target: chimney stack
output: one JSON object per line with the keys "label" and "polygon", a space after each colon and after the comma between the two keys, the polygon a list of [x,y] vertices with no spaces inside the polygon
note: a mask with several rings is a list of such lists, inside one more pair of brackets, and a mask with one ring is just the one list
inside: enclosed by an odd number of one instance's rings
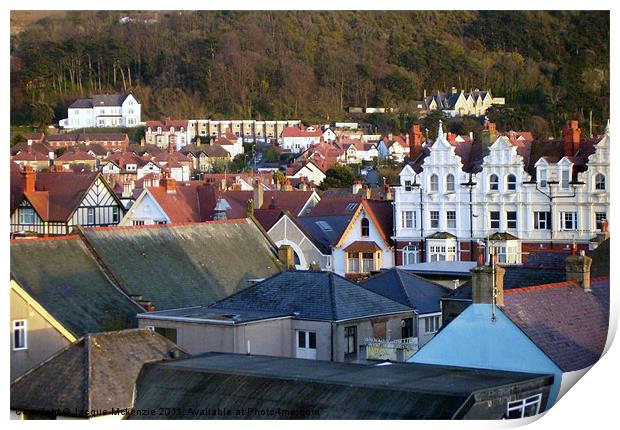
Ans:
{"label": "chimney stack", "polygon": [[372,199],[371,198],[371,190],[369,186],[367,185],[365,186],[364,187],[364,198],[368,200]]}
{"label": "chimney stack", "polygon": [[262,207],[263,203],[263,189],[262,184],[260,179],[257,179],[254,186],[253,191],[253,199],[254,207],[255,209],[259,209]]}
{"label": "chimney stack", "polygon": [[569,281],[575,281],[586,291],[590,291],[590,281],[592,258],[585,256],[585,251],[581,251],[579,255],[571,255],[566,258],[565,262],[566,280]]}
{"label": "chimney stack", "polygon": [[288,178],[285,182],[284,186],[284,190],[287,191],[292,191],[292,185],[289,179]]}
{"label": "chimney stack", "polygon": [[410,154],[410,158],[413,160],[419,155],[422,150],[422,145],[423,135],[421,130],[421,126],[418,124],[413,124],[411,129],[408,135],[409,136]]}
{"label": "chimney stack", "polygon": [[305,181],[305,177],[302,176],[300,179],[300,190],[303,191],[307,191],[308,186],[307,185]]}
{"label": "chimney stack", "polygon": [[579,149],[580,145],[580,137],[581,131],[579,128],[577,120],[571,120],[567,122],[566,126],[563,131],[564,153],[565,156],[574,156]]}
{"label": "chimney stack", "polygon": [[123,198],[127,198],[131,196],[134,186],[132,185],[134,185],[132,181],[126,181],[124,182],[123,183],[123,187],[122,196]]}
{"label": "chimney stack", "polygon": [[289,245],[281,245],[278,249],[278,256],[279,260],[283,263],[285,270],[295,269],[294,253],[293,248]]}
{"label": "chimney stack", "polygon": [[164,188],[166,192],[167,193],[171,194],[175,194],[176,192],[176,182],[173,178],[167,177],[162,179],[161,179],[160,183]]}
{"label": "chimney stack", "polygon": [[385,198],[385,200],[390,201],[394,200],[393,199],[392,189],[388,183],[384,184]]}
{"label": "chimney stack", "polygon": [[32,166],[25,165],[23,168],[22,175],[23,193],[31,193],[35,191],[36,173]]}
{"label": "chimney stack", "polygon": [[[474,304],[493,304],[493,268],[490,266],[482,266],[478,265],[470,270],[472,277],[472,298]],[[495,275],[496,305],[499,306],[503,306],[504,302],[504,278],[505,270],[502,266],[495,265]]]}
{"label": "chimney stack", "polygon": [[360,180],[355,180],[352,187],[352,193],[353,195],[357,195],[358,194],[362,187],[362,181]]}
{"label": "chimney stack", "polygon": [[51,167],[51,171],[56,173],[60,173],[65,171],[64,166],[61,164],[53,164]]}

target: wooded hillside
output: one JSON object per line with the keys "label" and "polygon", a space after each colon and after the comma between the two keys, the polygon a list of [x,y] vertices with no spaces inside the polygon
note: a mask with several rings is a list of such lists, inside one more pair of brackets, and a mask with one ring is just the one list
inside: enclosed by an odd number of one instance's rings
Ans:
{"label": "wooded hillside", "polygon": [[[527,127],[533,122],[555,133],[567,117],[586,120],[591,109],[599,132],[609,115],[609,12],[356,12],[346,11],[324,12],[100,12],[90,11],[51,15],[31,23],[11,37],[11,124],[30,123],[35,112],[50,104],[57,120],[66,116],[66,107],[75,99],[97,93],[133,91],[143,105],[143,120],[166,116],[182,118],[228,117],[265,119],[299,118],[307,122],[348,119],[347,106],[397,106],[409,121],[413,113],[411,101],[421,99],[424,89],[431,93],[452,87],[492,89],[494,96],[505,97],[516,118],[514,127]],[[130,16],[129,23],[118,22],[123,16]],[[396,121],[395,125],[405,127],[404,121]]]}

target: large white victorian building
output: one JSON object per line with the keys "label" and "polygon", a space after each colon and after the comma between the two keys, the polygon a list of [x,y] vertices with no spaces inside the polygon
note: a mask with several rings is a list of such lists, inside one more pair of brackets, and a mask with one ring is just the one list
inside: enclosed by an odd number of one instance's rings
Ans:
{"label": "large white victorian building", "polygon": [[68,118],[62,119],[59,123],[60,127],[67,129],[72,129],[92,127],[138,127],[141,123],[141,105],[132,94],[114,94],[112,95],[95,95],[88,99],[79,99],[69,106],[68,111]]}
{"label": "large white victorian building", "polygon": [[609,125],[604,136],[598,139],[581,139],[577,121],[569,121],[560,141],[532,142],[501,136],[490,142],[449,142],[440,124],[438,136],[434,143],[423,148],[418,157],[400,172],[400,186],[395,189],[394,216],[397,265],[436,261],[474,261],[479,252],[493,246],[500,262],[519,264],[528,253],[540,250],[566,250],[575,242],[579,249],[588,249],[589,242],[600,230],[609,210]]}

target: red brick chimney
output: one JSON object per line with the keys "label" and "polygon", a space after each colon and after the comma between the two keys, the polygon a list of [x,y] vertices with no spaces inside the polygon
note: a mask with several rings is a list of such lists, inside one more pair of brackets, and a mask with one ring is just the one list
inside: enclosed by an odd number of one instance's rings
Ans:
{"label": "red brick chimney", "polygon": [[51,166],[51,171],[56,173],[60,173],[65,171],[64,166],[61,164],[55,164]]}
{"label": "red brick chimney", "polygon": [[36,173],[33,167],[27,165],[23,167],[22,175],[23,191],[25,193],[31,193],[35,191]]}
{"label": "red brick chimney", "polygon": [[408,135],[410,143],[410,158],[415,159],[419,155],[422,150],[422,146],[423,136],[420,124],[414,124],[411,129]]}
{"label": "red brick chimney", "polygon": [[577,120],[571,120],[567,122],[566,127],[563,131],[564,153],[565,156],[574,156],[579,149],[580,143],[580,137],[581,131],[579,128]]}
{"label": "red brick chimney", "polygon": [[166,178],[161,179],[160,184],[165,189],[166,193],[170,193],[172,194],[176,193],[176,181],[172,178],[168,177],[164,177]]}

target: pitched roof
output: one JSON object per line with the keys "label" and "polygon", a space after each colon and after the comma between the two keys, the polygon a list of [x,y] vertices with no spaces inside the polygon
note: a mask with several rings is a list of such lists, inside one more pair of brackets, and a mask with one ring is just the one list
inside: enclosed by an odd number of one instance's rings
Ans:
{"label": "pitched roof", "polygon": [[[79,173],[69,172],[36,172],[35,191],[40,192],[46,192],[49,198],[47,205],[48,209],[47,213],[42,212],[38,215],[45,221],[67,221],[82,200],[87,192],[100,175],[98,172]],[[13,211],[24,195],[22,177],[19,172],[11,172],[11,211]]]}
{"label": "pitched roof", "polygon": [[309,234],[317,245],[323,254],[331,254],[331,246],[336,244],[344,232],[352,217],[352,214],[348,215],[316,216],[306,216],[298,217],[297,220]]}
{"label": "pitched roof", "polygon": [[440,299],[449,294],[451,290],[443,286],[416,275],[407,272],[398,268],[394,268],[389,270],[385,271],[362,282],[361,285],[368,289],[400,303],[415,309],[417,313],[422,314],[437,312],[441,312],[440,303]]}
{"label": "pitched roof", "polygon": [[68,108],[91,108],[95,106],[121,106],[122,104],[129,94],[114,94],[110,95],[94,95],[89,99],[79,99],[73,102]]}
{"label": "pitched roof", "polygon": [[287,271],[276,275],[238,293],[217,302],[211,307],[217,309],[231,309],[261,311],[273,311],[293,314],[300,319],[335,321],[366,317],[383,314],[411,311],[411,307],[403,305],[351,282],[344,278],[331,272],[303,271]]}
{"label": "pitched roof", "polygon": [[546,354],[565,372],[579,370],[592,365],[598,360],[604,349],[607,338],[610,305],[609,296],[610,282],[609,278],[593,279],[590,293],[574,283],[560,283],[529,288],[515,289],[505,292],[503,312]]}
{"label": "pitched roof", "polygon": [[84,243],[75,236],[63,236],[62,238],[44,239],[12,240],[10,247],[10,271],[16,282],[48,312],[76,337],[89,333],[115,330],[137,326],[135,315],[144,310],[109,282],[101,271]]}
{"label": "pitched roof", "polygon": [[169,131],[172,126],[175,130],[179,130],[182,126],[186,131],[188,127],[188,120],[169,120],[163,119],[165,120],[146,121],[146,127],[148,128],[155,129],[155,132],[158,127],[161,127],[163,131]]}
{"label": "pitched roof", "polygon": [[60,156],[56,160],[63,162],[86,161],[95,161],[96,157],[92,155],[87,152],[83,152],[78,150],[79,151],[67,151]]}
{"label": "pitched roof", "polygon": [[47,155],[50,151],[49,147],[46,144],[38,142],[34,142],[30,145],[26,142],[19,142],[11,147],[11,155],[15,155],[19,152],[26,152],[30,150],[36,153],[46,154]]}
{"label": "pitched roof", "polygon": [[175,193],[168,193],[164,186],[147,187],[148,192],[155,199],[157,203],[170,219],[172,223],[197,222],[210,220],[206,215],[208,206],[211,199],[208,193],[210,187],[204,187],[201,183],[185,182],[177,182]]}
{"label": "pitched roof", "polygon": [[320,127],[314,127],[314,130],[308,130],[309,127],[305,129],[302,125],[298,127],[293,126],[287,127],[283,129],[281,136],[284,138],[295,137],[322,137],[323,133]]}
{"label": "pitched roof", "polygon": [[[223,419],[240,417],[209,415],[198,416],[190,413],[190,409],[202,411],[217,405],[224,405],[232,410],[270,410],[276,404],[283,411],[319,411],[319,416],[300,416],[274,415],[267,418],[372,419],[459,419],[470,410],[472,398],[487,398],[493,390],[513,388],[520,392],[527,385],[542,390],[552,384],[552,377],[537,374],[406,363],[392,363],[380,366],[312,360],[239,354],[208,353],[178,361],[146,364],[137,382],[135,409],[158,409],[162,407],[179,408],[184,412],[178,419],[200,418]],[[135,414],[131,419],[152,419],[157,417]],[[496,413],[498,420],[505,412],[505,406]],[[258,415],[250,415],[245,418],[266,418]]]}
{"label": "pitched roof", "polygon": [[[266,209],[272,206],[277,209],[286,210],[290,212],[296,216],[300,214],[311,198],[314,194],[314,191],[303,191],[295,189],[290,191],[263,191],[263,205],[258,209]],[[247,201],[253,198],[253,191],[226,190],[218,194],[227,201],[231,207],[227,212],[229,218],[244,217],[247,210]]]}
{"label": "pitched roof", "polygon": [[123,288],[131,294],[141,295],[153,304],[156,310],[160,310],[199,305],[206,305],[248,287],[252,280],[266,278],[280,271],[281,267],[272,244],[250,219],[183,224],[84,229],[84,234],[102,261],[114,274]]}
{"label": "pitched roof", "polygon": [[88,334],[12,382],[10,387],[11,409],[47,412],[58,409],[71,411],[58,414],[87,417],[86,411],[107,410],[109,415],[112,409],[121,408],[131,408],[133,404],[133,387],[144,363],[156,361],[169,360],[176,356],[183,358],[188,357],[178,346],[164,337],[145,328],[94,334]]}

